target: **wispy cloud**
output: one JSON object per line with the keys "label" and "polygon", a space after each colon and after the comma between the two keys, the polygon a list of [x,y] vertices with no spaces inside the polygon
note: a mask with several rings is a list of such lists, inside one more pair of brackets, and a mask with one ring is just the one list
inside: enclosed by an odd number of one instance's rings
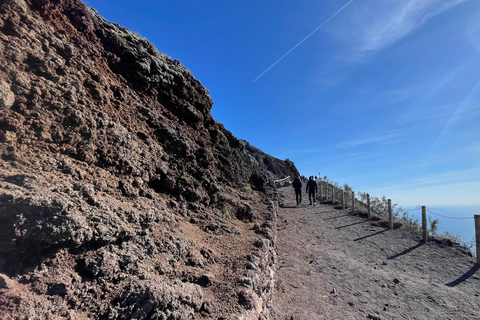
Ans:
{"label": "wispy cloud", "polygon": [[368,144],[377,143],[386,143],[394,141],[396,141],[399,136],[399,134],[395,133],[394,134],[390,134],[381,136],[375,136],[348,141],[341,143],[336,147],[341,148],[350,148]]}
{"label": "wispy cloud", "polygon": [[[354,41],[354,55],[355,59],[360,60],[367,58],[391,45],[413,32],[433,17],[441,13],[469,0],[408,0],[394,1],[372,0],[367,2],[357,3],[355,14],[351,17],[350,24],[347,26],[349,31],[342,36],[350,42]],[[343,27],[345,33],[348,30]]]}
{"label": "wispy cloud", "polygon": [[480,176],[480,166],[475,168],[466,169],[458,170],[454,170],[437,174],[426,176],[408,181],[405,185],[410,187],[417,186],[439,186],[453,184],[464,183],[470,181],[477,181]]}
{"label": "wispy cloud", "polygon": [[372,192],[381,190],[385,191],[390,190],[413,190],[419,188],[430,189],[447,188],[466,184],[471,185],[480,185],[479,179],[480,177],[480,167],[474,167],[474,168],[455,170],[441,173],[426,175],[412,179],[405,180],[394,185],[384,186],[378,186],[372,189]]}

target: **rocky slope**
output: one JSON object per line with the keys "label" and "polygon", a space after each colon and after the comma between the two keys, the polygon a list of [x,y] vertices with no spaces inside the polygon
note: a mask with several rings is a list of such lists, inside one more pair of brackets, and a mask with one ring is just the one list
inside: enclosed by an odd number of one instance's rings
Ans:
{"label": "rocky slope", "polygon": [[191,319],[268,318],[267,304],[271,296],[270,269],[274,242],[275,211],[271,201],[274,194],[266,181],[298,173],[293,163],[276,159],[236,138],[210,115],[213,102],[208,92],[181,63],[162,54],[148,41],[117,25],[108,22],[78,0],[0,0],[0,319]]}

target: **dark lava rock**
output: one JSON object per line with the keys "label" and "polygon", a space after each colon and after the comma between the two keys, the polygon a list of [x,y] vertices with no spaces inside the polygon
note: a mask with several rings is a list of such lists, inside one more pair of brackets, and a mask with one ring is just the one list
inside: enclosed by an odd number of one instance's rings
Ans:
{"label": "dark lava rock", "polygon": [[[213,102],[207,89],[180,62],[161,53],[148,41],[125,28],[107,21],[80,0],[1,0],[0,6],[0,272],[13,279],[22,279],[26,296],[35,294],[35,307],[24,297],[12,310],[8,307],[16,298],[5,294],[0,300],[0,313],[16,318],[24,318],[23,309],[49,313],[48,318],[63,318],[72,312],[72,317],[120,319],[179,319],[196,318],[202,307],[204,287],[194,283],[181,283],[179,268],[192,269],[204,268],[203,257],[208,264],[223,263],[233,274],[234,265],[225,260],[223,251],[216,253],[200,244],[196,232],[223,239],[219,242],[234,242],[242,238],[245,224],[258,218],[260,213],[253,210],[242,188],[251,184],[250,192],[261,198],[273,193],[270,179],[297,175],[298,171],[291,161],[276,159],[234,136],[220,123],[214,120],[210,112]],[[243,196],[244,202],[239,210],[230,213],[242,221],[216,220],[216,205],[232,198],[232,203],[239,203]],[[183,219],[191,222],[192,230],[182,230]],[[242,254],[242,259],[255,249],[250,245]],[[62,297],[69,303],[52,305]]]}

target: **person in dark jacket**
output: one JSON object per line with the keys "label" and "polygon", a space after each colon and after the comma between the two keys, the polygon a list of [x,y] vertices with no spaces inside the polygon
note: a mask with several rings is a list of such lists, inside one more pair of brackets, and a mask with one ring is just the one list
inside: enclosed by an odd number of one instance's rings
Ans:
{"label": "person in dark jacket", "polygon": [[299,178],[298,175],[294,180],[292,185],[295,190],[297,206],[298,205],[300,204],[302,199],[301,200],[302,194],[302,183]]}
{"label": "person in dark jacket", "polygon": [[317,191],[317,184],[313,178],[313,176],[310,176],[309,180],[306,185],[306,192],[308,192],[309,196],[310,205],[312,205],[312,198],[313,200],[313,204],[315,207],[315,195]]}

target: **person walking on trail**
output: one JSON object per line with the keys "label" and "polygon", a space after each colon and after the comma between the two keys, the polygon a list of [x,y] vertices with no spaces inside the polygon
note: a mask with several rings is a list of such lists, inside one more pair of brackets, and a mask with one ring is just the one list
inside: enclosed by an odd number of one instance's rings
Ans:
{"label": "person walking on trail", "polygon": [[295,190],[296,198],[297,205],[299,205],[301,203],[302,193],[302,183],[299,178],[298,175],[294,180],[292,185]]}
{"label": "person walking on trail", "polygon": [[315,197],[317,190],[317,184],[313,178],[313,176],[310,176],[309,180],[307,183],[306,188],[306,192],[308,192],[309,196],[310,205],[312,205],[312,198],[313,200],[313,204],[315,207]]}

